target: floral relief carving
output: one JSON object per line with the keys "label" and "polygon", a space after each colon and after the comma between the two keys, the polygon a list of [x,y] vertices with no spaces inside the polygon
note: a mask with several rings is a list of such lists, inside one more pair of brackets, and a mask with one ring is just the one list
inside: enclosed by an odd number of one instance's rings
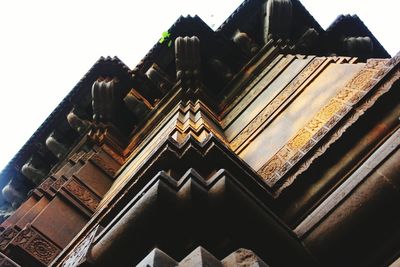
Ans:
{"label": "floral relief carving", "polygon": [[326,59],[324,58],[315,58],[310,62],[302,72],[272,100],[237,136],[232,140],[231,145],[231,149],[235,150],[239,147],[263,124],[269,119],[274,112],[296,91],[300,88],[300,87],[310,76],[313,73],[319,68]]}
{"label": "floral relief carving", "polygon": [[18,233],[19,232],[15,229],[10,227],[10,228],[5,229],[1,234],[0,237],[0,250],[3,250],[10,242]]}
{"label": "floral relief carving", "polygon": [[96,235],[99,226],[98,226],[90,232],[78,245],[78,246],[74,248],[71,253],[66,258],[63,264],[62,263],[62,267],[74,267],[79,266],[79,265],[82,261],[88,252],[93,241]]}
{"label": "floral relief carving", "polygon": [[65,182],[66,181],[65,178],[61,177],[57,179],[51,186],[55,191],[58,191]]}
{"label": "floral relief carving", "polygon": [[43,191],[47,191],[54,182],[54,178],[53,177],[49,177],[41,183],[38,188],[42,189]]}
{"label": "floral relief carving", "polygon": [[108,175],[111,177],[114,177],[115,173],[116,175],[117,170],[105,160],[103,158],[96,154],[95,154],[91,157],[91,161],[97,166],[101,169]]}
{"label": "floral relief carving", "polygon": [[315,133],[325,124],[322,121],[317,118],[313,118],[307,125],[308,130],[313,133]]}
{"label": "floral relief carving", "polygon": [[350,89],[345,88],[341,90],[340,91],[337,95],[336,98],[340,100],[341,100],[346,103],[347,102],[353,97],[356,92],[357,94],[357,91],[350,90]]}
{"label": "floral relief carving", "polygon": [[[352,110],[350,106],[360,101],[366,94],[366,92],[372,89],[377,82],[372,79],[377,77],[378,71],[387,61],[378,60],[369,62],[347,85],[332,99],[328,103],[318,114],[301,129],[297,133],[287,144],[280,149],[276,155],[282,154],[282,151],[288,148],[296,154],[288,161],[290,166],[281,161],[279,165],[274,165],[274,172],[280,176],[275,179],[277,183],[286,174],[291,165],[295,165],[304,155],[297,154],[297,151],[301,151],[306,155],[322,138],[326,134],[348,113]],[[292,175],[284,181],[281,187],[283,188],[289,186],[294,180],[296,176]],[[269,160],[260,170],[271,168]],[[300,167],[305,170],[311,164],[312,160],[306,160],[306,167]],[[265,179],[267,172],[259,171],[258,173]],[[279,194],[284,189],[278,189],[275,194]],[[366,103],[370,102],[367,99]],[[375,99],[370,101],[375,101]]]}
{"label": "floral relief carving", "polygon": [[38,260],[45,265],[47,265],[62,251],[43,236],[30,227],[29,226],[24,229],[13,239],[12,244],[20,248]]}
{"label": "floral relief carving", "polygon": [[317,116],[318,118],[323,121],[326,122],[336,113],[345,105],[340,102],[333,99],[317,114]]}
{"label": "floral relief carving", "polygon": [[75,179],[70,179],[64,186],[65,189],[69,192],[76,198],[85,206],[91,210],[91,211],[95,211],[99,203],[99,201],[96,196],[92,193],[86,188],[78,183]]}
{"label": "floral relief carving", "polygon": [[[256,96],[262,92],[265,88],[267,86],[272,82],[276,75],[277,75],[287,67],[287,65],[294,59],[291,57],[287,57],[282,59],[281,59],[268,75],[269,79],[264,77],[265,74],[271,70],[268,67],[264,69],[260,76],[262,76],[261,80],[254,80],[249,86],[250,90],[243,98],[236,106],[231,112],[229,112],[223,121],[222,125],[225,127],[232,122],[235,117],[247,106],[254,100]],[[234,105],[238,100],[234,99]],[[240,97],[236,99],[241,99]]]}
{"label": "floral relief carving", "polygon": [[303,147],[311,138],[312,137],[312,133],[305,129],[303,129],[288,143],[288,147],[293,150],[296,151]]}
{"label": "floral relief carving", "polygon": [[363,69],[351,80],[347,86],[348,88],[358,90],[364,90],[370,82],[370,79],[378,72],[375,70],[367,69]]}
{"label": "floral relief carving", "polygon": [[49,243],[49,242],[38,236],[35,236],[32,240],[26,247],[26,250],[29,252],[42,262],[46,264],[49,264],[55,257],[60,251],[60,250],[53,245]]}
{"label": "floral relief carving", "polygon": [[[275,173],[277,171],[282,168],[283,162],[278,156],[275,156],[269,160],[261,169],[259,169],[257,173],[262,177],[263,177],[265,182],[269,185],[272,186],[275,182],[275,180],[279,177],[276,177]],[[275,177],[272,181],[271,179],[272,177]]]}
{"label": "floral relief carving", "polygon": [[278,150],[277,157],[278,155],[281,159],[286,160],[290,159],[293,155],[295,152],[289,149],[289,147],[286,147],[282,148],[279,152]]}

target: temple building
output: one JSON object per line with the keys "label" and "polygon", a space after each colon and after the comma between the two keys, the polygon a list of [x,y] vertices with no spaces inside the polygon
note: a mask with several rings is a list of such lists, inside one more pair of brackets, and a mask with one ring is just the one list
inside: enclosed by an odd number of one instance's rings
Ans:
{"label": "temple building", "polygon": [[36,131],[0,174],[0,213],[1,217],[0,248],[0,266],[56,267],[135,266],[147,267],[200,266],[225,267],[248,266],[400,266],[400,54],[391,57],[357,16],[341,15],[324,31],[298,0],[246,0],[215,32],[198,17],[180,17],[133,70],[116,58],[100,58]]}

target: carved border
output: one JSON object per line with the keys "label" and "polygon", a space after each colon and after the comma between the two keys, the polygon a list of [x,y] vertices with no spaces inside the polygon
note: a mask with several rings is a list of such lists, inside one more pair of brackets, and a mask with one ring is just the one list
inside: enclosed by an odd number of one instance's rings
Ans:
{"label": "carved border", "polygon": [[92,193],[89,189],[82,185],[77,181],[72,178],[66,182],[63,186],[63,188],[73,196],[80,203],[93,212],[95,211],[101,200],[97,198],[94,193]]}
{"label": "carved border", "polygon": [[250,123],[231,141],[230,145],[232,150],[236,151],[261,125],[265,123],[278,108],[295,92],[300,88],[302,84],[308,80],[313,73],[325,62],[329,63],[333,59],[319,58],[313,58],[306,66],[272,101],[270,101],[267,105],[256,117],[254,117]]}
{"label": "carved border", "polygon": [[42,182],[38,187],[37,189],[39,189],[43,192],[47,192],[55,181],[55,178],[52,176],[50,176]]}
{"label": "carved border", "polygon": [[21,249],[39,261],[46,266],[52,262],[55,258],[61,251],[57,246],[53,244],[45,237],[29,226],[21,231],[12,241],[13,246],[17,247]]}
{"label": "carved border", "polygon": [[[295,57],[290,55],[286,55],[288,56],[282,58],[278,57],[279,61],[271,64],[265,67],[259,75],[246,87],[245,91],[240,94],[233,102],[231,105],[238,103],[224,118],[221,123],[222,128],[225,128],[230,125],[242,110],[246,107],[257,97],[262,93],[266,86],[270,85],[278,76],[280,74],[292,63]],[[268,77],[266,76],[268,73]]]}
{"label": "carved border", "polygon": [[115,174],[117,173],[118,169],[115,168],[110,164],[103,158],[97,154],[93,154],[90,160],[92,162],[98,167],[106,174],[112,178],[114,178]]}
{"label": "carved border", "polygon": [[2,252],[11,241],[19,232],[18,230],[13,227],[7,227],[0,235],[0,249]]}
{"label": "carved border", "polygon": [[62,176],[58,178],[51,186],[51,190],[54,190],[52,191],[57,192],[67,180],[67,179],[64,175],[60,175]]}
{"label": "carved border", "polygon": [[83,262],[95,238],[97,233],[99,232],[100,227],[98,224],[94,229],[85,236],[81,241],[68,255],[64,260],[61,266],[64,267],[74,267],[79,266],[79,264]]}
{"label": "carved border", "polygon": [[[285,145],[264,165],[257,172],[270,187],[274,187],[287,173],[296,164],[340,121],[347,114],[351,111],[354,105],[360,102],[376,83],[386,72],[379,72],[383,69],[386,69],[385,64],[388,60],[369,60],[362,70],[358,72],[334,98],[324,107],[320,111],[312,120],[308,122],[304,128],[300,129],[294,137]],[[317,151],[312,159],[304,164],[297,173],[285,180],[283,185],[274,194],[279,195],[282,190],[290,185],[298,175],[310,166],[311,162],[324,152]],[[376,94],[374,102],[370,100],[366,106],[361,107],[362,113],[357,115],[353,118],[353,122],[356,121],[361,114],[372,105],[378,97],[385,92],[381,91]],[[330,141],[333,142],[339,138],[346,129],[336,132],[337,137],[333,136]],[[353,123],[352,122],[351,121],[346,128]],[[389,90],[389,87],[384,90]],[[327,150],[327,147],[322,150]]]}

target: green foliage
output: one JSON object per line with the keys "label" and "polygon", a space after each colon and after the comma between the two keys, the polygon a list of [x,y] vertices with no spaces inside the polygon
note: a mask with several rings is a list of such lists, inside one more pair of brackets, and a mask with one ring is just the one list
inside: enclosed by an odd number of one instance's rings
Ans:
{"label": "green foliage", "polygon": [[159,41],[160,44],[165,43],[169,42],[168,43],[168,47],[170,47],[172,44],[171,34],[167,31],[166,31],[162,33],[162,36]]}

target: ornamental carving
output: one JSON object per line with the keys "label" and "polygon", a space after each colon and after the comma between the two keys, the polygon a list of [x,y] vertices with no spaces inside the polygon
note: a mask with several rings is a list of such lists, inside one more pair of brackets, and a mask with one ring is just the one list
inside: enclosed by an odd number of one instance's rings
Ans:
{"label": "ornamental carving", "polygon": [[43,180],[45,181],[41,183],[38,188],[44,191],[47,191],[54,182],[54,181],[53,177],[49,177],[45,180]]}
{"label": "ornamental carving", "polygon": [[18,244],[16,245],[22,246],[26,245],[33,236],[34,234],[32,229],[30,228],[25,228],[19,233],[13,241],[13,244]]}
{"label": "ornamental carving", "polygon": [[288,143],[288,147],[291,149],[295,151],[301,148],[306,144],[308,143],[312,136],[311,132],[305,129],[303,129]]}
{"label": "ornamental carving", "polygon": [[241,146],[250,136],[254,134],[256,130],[269,119],[276,109],[280,107],[292,94],[300,88],[300,87],[310,76],[313,73],[318,69],[325,60],[325,58],[315,58],[306,67],[289,85],[282,90],[280,94],[279,94],[247,125],[245,129],[236,136],[231,143],[231,147],[234,151]]}
{"label": "ornamental carving", "polygon": [[79,266],[79,265],[85,257],[89,250],[94,239],[99,228],[99,226],[98,226],[84,238],[79,245],[72,250],[71,254],[68,255],[66,259],[62,265],[62,267],[74,267]]}
{"label": "ornamental carving", "polygon": [[108,175],[113,178],[117,171],[118,170],[111,165],[105,160],[103,158],[96,154],[95,154],[91,157],[91,161]]}
{"label": "ornamental carving", "polygon": [[46,265],[50,263],[60,251],[60,250],[50,243],[39,236],[35,236],[32,240],[26,247],[27,248],[25,249],[42,262],[46,264]]}
{"label": "ornamental carving", "polygon": [[358,90],[362,90],[366,89],[366,85],[368,85],[370,81],[371,78],[375,75],[377,71],[368,69],[363,69],[351,80],[347,86],[348,88]]}
{"label": "ornamental carving", "polygon": [[64,186],[65,189],[69,192],[82,204],[86,207],[93,212],[94,212],[100,202],[98,198],[86,188],[78,183],[75,179],[70,179]]}
{"label": "ornamental carving", "polygon": [[61,177],[59,178],[51,185],[52,189],[55,189],[53,190],[58,191],[65,182],[66,181],[65,178]]}
{"label": "ornamental carving", "polygon": [[317,118],[312,119],[307,125],[307,128],[313,133],[315,133],[322,127],[324,123],[320,120]]}
{"label": "ornamental carving", "polygon": [[347,102],[352,98],[355,92],[356,91],[352,91],[349,89],[345,89],[347,88],[343,89],[337,94],[336,98],[341,100],[346,103]]}
{"label": "ornamental carving", "polygon": [[42,264],[47,265],[62,251],[43,236],[30,227],[26,227],[13,239],[12,244],[17,247],[21,248],[21,249],[29,254],[42,263]]}
{"label": "ornamental carving", "polygon": [[[348,82],[344,88],[340,90],[336,96],[328,102],[328,103],[311,121],[307,123],[305,127],[299,130],[295,136],[284,146],[279,150],[275,156],[262,167],[258,172],[264,179],[268,179],[269,172],[264,170],[269,170],[273,167],[274,171],[278,176],[275,181],[278,182],[287,172],[294,165],[310,151],[322,138],[326,134],[348,113],[351,111],[351,106],[355,104],[365,96],[367,91],[372,90],[374,83],[373,78],[377,76],[378,70],[377,68],[381,68],[386,61],[375,60],[368,62],[364,68],[356,74],[356,76]],[[313,160],[307,159],[305,165],[298,170],[295,175],[292,175],[284,181],[281,187],[274,194],[280,194],[284,187],[289,186],[294,180],[297,175],[307,169]],[[279,155],[284,155],[288,149],[294,154],[290,159],[284,158],[285,162],[280,162],[271,166],[271,161]],[[266,183],[271,186],[271,182]],[[325,146],[324,150],[328,149]],[[315,151],[314,154],[319,154]]]}
{"label": "ornamental carving", "polygon": [[293,151],[288,148],[290,147],[284,147],[284,148],[280,150],[277,154],[278,156],[284,160],[288,160],[294,153]]}
{"label": "ornamental carving", "polygon": [[[293,61],[293,56],[288,56],[278,61],[271,71],[273,63],[267,67],[262,71],[258,77],[263,77],[253,80],[250,84],[246,89],[244,98],[239,97],[234,100],[233,105],[235,105],[234,109],[229,113],[225,116],[222,126],[225,127],[231,123],[243,109],[247,107],[275,78],[281,72]],[[264,76],[268,73],[268,74],[265,78]],[[237,102],[240,100],[239,104]]]}
{"label": "ornamental carving", "polygon": [[7,228],[1,233],[0,238],[0,250],[4,250],[5,248],[10,242],[18,233],[18,232],[16,229],[12,228]]}
{"label": "ornamental carving", "polygon": [[336,113],[342,108],[343,104],[340,102],[335,100],[331,100],[317,115],[318,118],[323,121],[326,122]]}
{"label": "ornamental carving", "polygon": [[276,172],[280,169],[282,168],[283,162],[278,156],[275,156],[269,160],[257,173],[264,178],[264,179],[270,186],[273,184],[271,180],[270,182],[270,177],[273,177],[275,173]]}

